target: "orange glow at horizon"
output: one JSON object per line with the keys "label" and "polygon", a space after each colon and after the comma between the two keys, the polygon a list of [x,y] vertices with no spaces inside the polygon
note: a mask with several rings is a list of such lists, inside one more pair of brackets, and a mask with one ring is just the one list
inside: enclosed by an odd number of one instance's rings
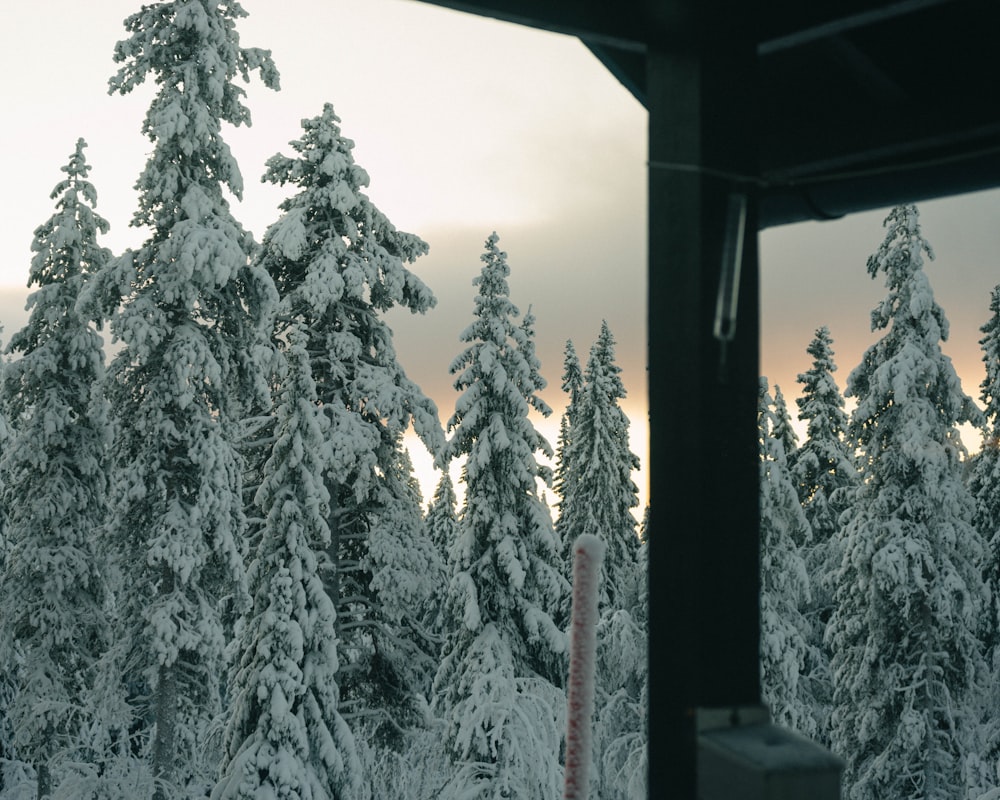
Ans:
{"label": "orange glow at horizon", "polygon": [[[632,478],[638,488],[639,505],[633,510],[633,515],[641,522],[648,499],[648,475],[646,465],[648,454],[648,416],[644,405],[631,402],[623,405],[630,420],[629,438],[630,448],[640,459],[640,470],[632,473]],[[441,473],[434,465],[433,457],[410,429],[403,438],[413,463],[414,473],[420,485],[425,509],[433,498]],[[550,418],[533,419],[536,428],[555,450],[558,440],[560,412],[554,411]],[[450,465],[449,472],[455,489],[460,509],[464,498],[464,486],[461,482],[461,460],[454,460]],[[556,514],[555,504],[557,499],[553,490],[545,489],[544,496],[555,518]],[[554,461],[539,457],[539,462],[554,469]]]}

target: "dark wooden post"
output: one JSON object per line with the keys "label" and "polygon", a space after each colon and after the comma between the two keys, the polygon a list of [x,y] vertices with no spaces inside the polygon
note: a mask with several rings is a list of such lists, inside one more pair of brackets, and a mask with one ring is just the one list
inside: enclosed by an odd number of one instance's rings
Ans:
{"label": "dark wooden post", "polygon": [[[758,373],[758,270],[756,193],[753,181],[757,168],[754,37],[747,30],[751,18],[733,19],[733,4],[687,3],[690,16],[671,43],[647,53],[647,89],[649,116],[649,282],[648,287],[651,517],[650,526],[650,640],[649,797],[696,800],[696,709],[747,706],[759,703],[759,530],[756,416]],[[724,344],[715,336],[718,289],[723,269],[727,209],[731,194],[748,198],[734,340]]]}

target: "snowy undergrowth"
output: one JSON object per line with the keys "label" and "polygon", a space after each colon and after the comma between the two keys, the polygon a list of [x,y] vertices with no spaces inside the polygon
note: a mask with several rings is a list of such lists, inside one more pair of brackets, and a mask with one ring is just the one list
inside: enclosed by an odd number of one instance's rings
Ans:
{"label": "snowy undergrowth", "polygon": [[487,800],[493,798],[511,798],[558,797],[562,775],[556,757],[560,750],[565,722],[565,694],[542,678],[521,678],[516,676],[512,654],[495,626],[486,624],[464,654],[466,667],[455,676],[457,693],[461,698],[447,715],[456,767],[440,796],[444,800]]}

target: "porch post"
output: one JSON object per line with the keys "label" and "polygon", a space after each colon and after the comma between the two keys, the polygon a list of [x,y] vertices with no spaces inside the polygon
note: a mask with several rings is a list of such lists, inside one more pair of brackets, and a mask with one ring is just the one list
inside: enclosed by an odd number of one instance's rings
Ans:
{"label": "porch post", "polygon": [[[690,28],[668,45],[647,52],[647,90],[649,117],[649,212],[648,343],[650,431],[650,564],[649,797],[696,800],[696,709],[753,706],[759,703],[759,543],[757,410],[759,309],[758,302],[757,200],[754,182],[742,180],[757,173],[754,37],[744,28],[753,20],[740,20],[714,3],[689,2]],[[742,196],[746,211],[734,335],[727,344],[717,338],[732,331],[726,291],[720,320],[716,320],[721,273],[734,266],[735,253],[724,255],[728,209],[739,209]]]}

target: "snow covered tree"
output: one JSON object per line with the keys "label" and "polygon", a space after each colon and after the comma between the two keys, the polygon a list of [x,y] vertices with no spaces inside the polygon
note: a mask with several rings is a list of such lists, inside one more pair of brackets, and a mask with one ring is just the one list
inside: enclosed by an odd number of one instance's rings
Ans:
{"label": "snow covered tree", "polygon": [[364,574],[370,575],[370,588],[378,605],[370,619],[371,654],[366,656],[368,673],[360,689],[376,692],[357,711],[374,741],[400,745],[407,726],[426,721],[427,700],[436,668],[441,643],[433,628],[439,615],[440,593],[447,580],[445,560],[428,533],[421,512],[422,499],[409,454],[399,440],[394,456],[384,474],[368,534],[368,545],[362,566]]}
{"label": "snow covered tree", "polygon": [[425,517],[425,523],[430,537],[439,551],[446,560],[458,537],[459,523],[457,512],[457,499],[453,483],[448,470],[443,470],[436,486],[434,495],[428,507]]}
{"label": "snow covered tree", "polygon": [[[567,484],[567,473],[569,466],[569,450],[572,438],[572,428],[576,416],[580,393],[583,386],[583,372],[572,341],[567,339],[564,352],[564,367],[562,389],[568,396],[569,400],[565,410],[560,420],[560,429],[556,452],[556,467],[554,476],[553,487],[559,499],[559,506],[566,502],[569,488]],[[557,520],[557,534],[560,532]]]}
{"label": "snow covered tree", "polygon": [[888,294],[872,312],[872,330],[884,332],[849,377],[847,393],[858,401],[848,432],[859,449],[863,479],[842,527],[843,564],[837,580],[835,609],[826,633],[833,652],[832,670],[835,676],[832,745],[846,761],[845,789],[850,800],[909,798],[933,800],[962,797],[965,787],[962,772],[970,721],[969,695],[984,667],[979,636],[988,597],[982,574],[986,545],[971,523],[975,505],[961,478],[963,448],[955,425],[964,421],[979,422],[982,415],[963,391],[950,360],[940,351],[949,329],[943,310],[936,304],[922,262],[933,253],[922,235],[916,206],[896,206],[886,218],[887,237],[866,264],[872,278],[884,273]]}
{"label": "snow covered tree", "polygon": [[817,329],[806,351],[813,359],[812,368],[796,377],[803,388],[801,397],[796,400],[799,411],[798,418],[807,423],[807,438],[795,455],[793,471],[798,493],[816,540],[825,541],[832,537],[839,528],[837,518],[844,507],[834,504],[834,495],[839,490],[857,484],[857,471],[845,439],[848,421],[844,408],[844,400],[833,376],[837,368],[833,358],[832,339],[828,328],[824,326]]}
{"label": "snow covered tree", "polygon": [[638,489],[631,477],[631,471],[639,469],[639,461],[629,448],[629,421],[619,404],[626,394],[615,359],[614,339],[606,322],[602,322],[600,333],[590,352],[572,426],[566,474],[572,489],[561,510],[559,526],[564,561],[568,570],[572,570],[572,547],[578,536],[588,534],[599,537],[607,546],[601,592],[604,607],[618,608],[625,589],[634,579],[639,541],[631,509],[638,507]]}
{"label": "snow covered tree", "polygon": [[439,639],[438,655],[454,621],[448,619],[445,614],[444,605],[447,594],[447,581],[451,573],[451,552],[457,541],[460,528],[457,512],[457,499],[451,478],[447,470],[443,470],[424,520],[427,533],[443,562],[445,570],[445,579],[435,593],[434,606],[437,612],[431,623],[431,630]]}
{"label": "snow covered tree", "polygon": [[[0,470],[0,573],[2,573],[6,561],[7,543],[6,537],[7,515],[6,505],[2,502],[3,490],[3,474]],[[12,436],[12,432],[9,421],[6,408],[0,402],[0,460],[4,453]],[[0,386],[2,384],[6,363],[0,359]],[[2,326],[0,326],[0,332],[2,332]]]}
{"label": "snow covered tree", "polygon": [[250,116],[235,78],[258,70],[267,86],[277,88],[277,74],[267,51],[241,48],[236,23],[245,13],[236,0],[173,0],[147,5],[124,21],[129,36],[115,46],[115,60],[122,65],[110,82],[110,91],[126,94],[150,78],[157,90],[142,127],[153,148],[138,182],[139,204],[132,223],[151,231],[142,247],[118,257],[96,276],[82,302],[110,316],[112,334],[125,345],[111,364],[107,389],[118,425],[114,447],[117,476],[109,535],[129,579],[121,600],[120,628],[114,637],[139,716],[152,730],[151,756],[159,800],[176,791],[195,794],[216,768],[205,742],[207,723],[219,713],[225,642],[222,605],[243,602],[245,593],[242,461],[236,447],[239,424],[248,407],[268,404],[269,389],[257,358],[268,346],[276,295],[270,276],[250,262],[257,245],[233,217],[225,193],[241,197],[242,181],[237,163],[221,136],[222,123],[249,124]]}
{"label": "snow covered tree", "polygon": [[991,629],[987,644],[991,649],[1000,646],[1000,618],[996,609],[1000,603],[1000,285],[992,290],[990,301],[991,318],[980,328],[984,336],[980,339],[986,375],[981,384],[980,399],[984,402],[986,423],[981,450],[974,459],[970,487],[976,503],[975,525],[989,545],[989,564],[986,575],[992,591],[994,605],[989,617]]}
{"label": "snow covered tree", "polygon": [[[573,431],[579,411],[580,398],[584,383],[583,371],[572,340],[567,340],[564,351],[562,390],[568,395],[568,402],[560,420],[560,426],[555,457],[553,487],[557,497],[555,530],[562,560],[563,573],[569,578],[572,568],[571,561],[567,561],[573,542],[571,531],[567,530],[572,516],[567,510],[573,508],[575,485],[575,477],[571,469],[572,459]],[[570,622],[569,596],[556,621],[565,628]]]}
{"label": "snow covered tree", "polygon": [[798,543],[810,539],[808,524],[791,480],[783,444],[783,422],[768,392],[766,377],[760,379],[758,415],[760,455],[761,617],[761,674],[762,696],[776,722],[793,728],[810,737],[816,734],[816,723],[810,701],[799,678],[807,659],[806,622],[801,613],[802,606],[809,598],[809,583],[805,565]]}
{"label": "snow covered tree", "polygon": [[564,350],[564,369],[561,387],[563,392],[567,394],[569,399],[568,408],[574,408],[578,399],[584,383],[584,378],[582,368],[574,346],[572,340],[567,340]]}
{"label": "snow covered tree", "polygon": [[[355,714],[377,714],[401,728],[412,721],[420,687],[407,685],[411,672],[394,672],[406,661],[401,651],[376,651],[373,636],[392,627],[394,599],[386,594],[391,588],[377,577],[378,559],[391,555],[384,547],[379,556],[370,553],[372,527],[389,513],[387,505],[404,499],[399,491],[399,437],[410,424],[435,455],[444,444],[436,407],[406,375],[397,358],[385,313],[396,305],[421,314],[435,305],[433,294],[406,265],[428,250],[420,237],[396,230],[363,192],[370,178],[352,157],[353,142],[343,137],[333,107],[326,103],[320,116],[302,121],[302,138],[290,143],[296,156],[274,155],[268,162],[265,181],[297,187],[298,192],[281,203],[282,215],[265,233],[260,263],[273,278],[284,303],[281,325],[293,322],[305,330],[318,399],[330,422],[331,460],[325,472],[330,501],[330,568],[325,577],[327,589],[337,606],[342,658],[341,675],[342,713],[351,721]],[[397,565],[420,569],[422,559],[417,542],[398,536],[391,556]],[[382,641],[390,649],[400,642]]]}
{"label": "snow covered tree", "polygon": [[[13,738],[8,709],[13,699],[16,689],[16,675],[17,665],[4,658],[0,663],[0,792],[5,788],[6,764],[14,759]],[[7,517],[6,504],[3,498],[4,475],[0,468],[0,576],[5,569],[7,545],[6,532]],[[0,401],[0,460],[1,462],[12,433],[9,425],[5,408]],[[3,375],[6,365],[0,359],[0,385],[2,385]]]}
{"label": "snow covered tree", "polygon": [[[989,674],[995,676],[1000,665],[1000,285],[993,289],[990,299],[990,319],[980,328],[984,336],[980,339],[986,376],[980,385],[980,397],[985,407],[985,423],[981,451],[973,458],[969,487],[975,503],[974,525],[988,545],[985,578],[992,601],[985,616],[983,637]],[[1000,706],[1000,689],[991,676],[982,688],[983,717],[980,721],[980,758],[970,758],[972,770],[982,776],[979,781],[970,780],[984,789],[997,786],[1000,781],[1000,722],[996,713]],[[996,789],[996,796],[1000,796],[1000,789]]]}
{"label": "snow covered tree", "polygon": [[604,800],[645,800],[647,767],[648,647],[648,546],[644,542],[637,553],[637,569],[633,579],[619,600],[621,607],[610,610],[603,615],[598,628],[597,672],[599,677],[597,710],[594,727],[594,751],[598,775],[598,796]]}
{"label": "snow covered tree", "polygon": [[851,497],[850,489],[858,484],[858,473],[845,440],[848,419],[844,409],[844,399],[833,377],[836,367],[829,330],[824,326],[817,329],[806,351],[813,357],[812,368],[798,376],[798,382],[803,385],[802,396],[796,400],[799,410],[799,419],[807,423],[807,439],[796,452],[790,471],[813,538],[802,547],[810,582],[811,598],[803,610],[808,624],[807,639],[809,647],[801,678],[812,701],[818,726],[817,738],[825,742],[828,738],[829,715],[833,689],[829,666],[829,652],[824,643],[825,629],[833,610],[834,577],[840,566],[842,554],[839,547],[839,518]]}
{"label": "snow covered tree", "polygon": [[798,446],[798,439],[791,423],[791,419],[786,402],[779,386],[775,383],[773,402],[774,428],[772,432],[773,437],[780,441],[787,461],[792,464],[797,454]]}
{"label": "snow covered tree", "polygon": [[[271,346],[258,349],[258,367],[270,387],[269,396],[254,399],[241,421],[237,443],[237,447],[243,462],[243,502],[246,519],[244,536],[248,553],[254,552],[263,534],[265,518],[256,504],[256,495],[264,479],[265,466],[273,448],[277,418],[273,400],[279,396],[282,390],[282,375],[288,369],[284,353],[286,342],[272,335]],[[227,633],[239,615],[238,608],[229,603],[226,610]]]}
{"label": "snow covered tree", "polygon": [[362,751],[362,762],[371,784],[371,797],[381,800],[427,800],[439,798],[441,789],[447,781],[452,766],[448,755],[442,746],[443,724],[439,719],[432,719],[428,727],[413,729],[407,732],[404,745],[397,748],[374,747],[359,740]]}
{"label": "snow covered tree", "polygon": [[509,297],[507,256],[499,247],[496,233],[487,238],[472,321],[459,338],[468,345],[449,367],[460,395],[448,426],[452,434],[443,460],[465,456],[464,475],[466,494],[458,540],[452,550],[452,576],[446,609],[455,622],[435,682],[436,702],[448,725],[447,746],[459,769],[440,796],[451,798],[554,797],[559,793],[562,694],[553,684],[564,665],[566,638],[551,619],[569,589],[557,566],[557,545],[551,521],[539,495],[539,481],[549,479],[548,471],[536,462],[536,452],[551,456],[551,449],[529,420],[529,408],[545,409],[528,329],[515,323],[519,313]]}
{"label": "snow covered tree", "polygon": [[80,140],[51,196],[58,201],[56,214],[35,230],[29,285],[37,287],[27,300],[31,312],[27,325],[13,336],[7,351],[20,355],[3,371],[2,404],[16,424],[16,431],[5,444],[0,467],[3,475],[2,504],[5,509],[8,552],[0,583],[0,663],[11,664],[16,651],[19,662],[17,694],[5,712],[15,735],[19,757],[34,764],[38,780],[38,798],[49,796],[57,756],[81,758],[82,736],[93,708],[94,667],[109,642],[104,566],[106,556],[97,536],[107,514],[108,480],[105,460],[110,434],[106,402],[94,391],[104,373],[102,339],[75,307],[86,276],[104,266],[111,254],[97,243],[98,234],[108,232],[108,223],[94,211],[97,191],[87,179],[90,168],[84,156],[85,141]]}
{"label": "snow covered tree", "polygon": [[[530,408],[547,417],[552,413],[550,408],[541,397],[539,393],[547,386],[547,381],[540,375],[541,363],[537,356],[536,345],[536,333],[535,326],[537,321],[530,305],[519,324],[520,334],[518,338],[519,353],[527,369],[523,374],[517,376],[517,381],[522,393]],[[546,474],[545,485],[551,484],[552,477],[549,470]]]}
{"label": "snow covered tree", "polygon": [[289,337],[288,372],[277,414],[275,441],[256,500],[266,519],[258,548],[247,574],[254,606],[241,624],[238,642],[240,657],[231,682],[232,701],[221,777],[212,794],[213,800],[233,800],[265,797],[334,800],[361,796],[362,778],[354,737],[339,711],[338,660],[334,605],[321,579],[331,535],[325,519],[330,499],[322,476],[329,458],[328,419],[319,409],[304,335],[294,330]]}

